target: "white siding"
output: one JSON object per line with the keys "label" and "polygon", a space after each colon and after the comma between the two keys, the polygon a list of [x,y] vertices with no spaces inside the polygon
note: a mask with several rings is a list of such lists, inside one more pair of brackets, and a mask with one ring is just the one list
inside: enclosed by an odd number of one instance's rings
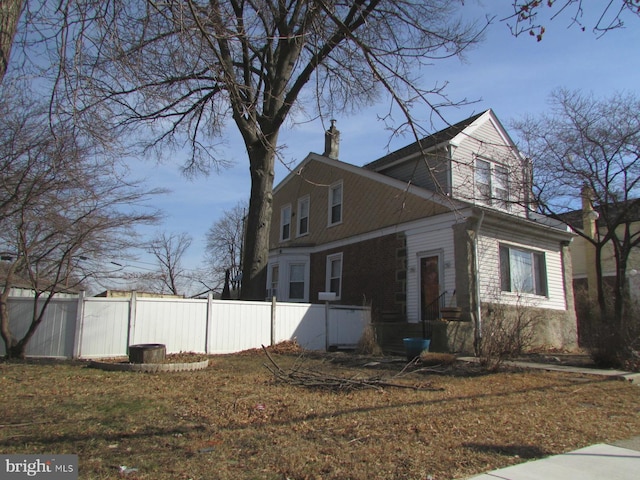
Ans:
{"label": "white siding", "polygon": [[[455,197],[476,203],[478,196],[475,192],[474,165],[476,155],[507,166],[509,170],[510,193],[512,200],[514,195],[522,196],[523,174],[523,168],[520,157],[516,155],[493,121],[489,119],[468,134],[452,152],[452,174],[453,192]],[[510,204],[510,212],[521,216],[525,216],[525,208],[516,204]]]}
{"label": "white siding", "polygon": [[443,262],[441,276],[442,281],[441,292],[448,291],[447,299],[455,290],[455,270],[453,228],[456,218],[452,214],[439,216],[431,219],[427,219],[423,225],[406,231],[407,255],[407,316],[409,322],[419,322],[420,296],[420,273],[419,258],[425,254],[441,253]]}
{"label": "white siding", "polygon": [[[520,303],[525,305],[558,310],[567,310],[564,286],[564,278],[561,254],[558,241],[527,238],[527,243],[522,243],[522,236],[505,232],[498,233],[494,230],[481,229],[478,245],[479,258],[481,302],[496,302],[510,304]],[[501,242],[528,250],[544,252],[546,263],[548,297],[528,294],[517,294],[509,292],[501,292],[500,279],[499,246]]]}

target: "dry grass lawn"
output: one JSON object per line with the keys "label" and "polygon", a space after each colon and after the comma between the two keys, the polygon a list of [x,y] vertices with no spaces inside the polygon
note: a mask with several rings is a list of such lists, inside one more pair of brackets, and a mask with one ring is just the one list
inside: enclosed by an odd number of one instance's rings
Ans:
{"label": "dry grass lawn", "polygon": [[[598,442],[611,441],[640,434],[640,388],[627,383],[589,376],[531,371],[508,371],[486,374],[474,367],[450,368],[439,374],[428,370],[408,371],[398,379],[393,377],[405,367],[402,361],[365,366],[367,360],[343,354],[316,356],[273,354],[274,360],[286,370],[299,367],[346,378],[386,377],[405,385],[425,387],[421,390],[390,387],[336,392],[291,385],[277,380],[263,365],[267,360],[262,351],[246,354],[213,357],[209,369],[193,372],[150,374],[106,371],[70,363],[32,364],[0,362],[0,451],[4,453],[78,453],[81,479],[325,479],[455,479]],[[120,466],[138,469],[124,475]]]}

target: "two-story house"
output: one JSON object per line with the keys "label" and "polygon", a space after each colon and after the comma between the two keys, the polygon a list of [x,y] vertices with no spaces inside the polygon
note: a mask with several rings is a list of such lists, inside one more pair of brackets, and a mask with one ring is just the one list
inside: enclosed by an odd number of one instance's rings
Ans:
{"label": "two-story house", "polygon": [[[591,294],[595,297],[596,281],[596,268],[595,249],[583,235],[601,238],[605,238],[608,232],[607,220],[612,221],[618,226],[617,238],[623,239],[627,233],[632,240],[640,235],[640,199],[634,199],[614,204],[604,206],[600,205],[593,206],[587,194],[583,193],[582,209],[570,212],[561,217],[572,227],[584,233],[573,240],[571,247],[574,290],[587,292],[590,287],[595,291]],[[627,260],[626,270],[629,293],[632,301],[640,303],[640,248],[633,247]],[[613,242],[609,241],[604,244],[601,254],[601,272],[605,284],[612,288],[615,282],[617,268]]]}
{"label": "two-story house", "polygon": [[460,322],[448,322],[448,349],[469,351],[482,332],[482,317],[493,304],[534,309],[544,316],[544,328],[537,333],[538,343],[559,348],[575,347],[576,331],[571,284],[571,265],[567,247],[573,236],[565,229],[527,211],[530,170],[501,124],[490,109],[365,165],[357,166],[338,160],[339,133],[333,124],[325,135],[325,154],[310,153],[274,190],[274,210],[270,240],[267,294],[283,301],[316,303],[320,292],[335,292],[337,303],[371,305],[374,322],[394,317],[416,324],[442,317],[443,307],[454,305],[461,310]]}

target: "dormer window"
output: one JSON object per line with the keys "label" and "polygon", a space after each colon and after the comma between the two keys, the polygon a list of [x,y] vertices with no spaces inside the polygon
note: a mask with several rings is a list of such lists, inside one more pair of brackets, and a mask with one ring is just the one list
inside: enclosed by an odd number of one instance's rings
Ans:
{"label": "dormer window", "polygon": [[491,166],[490,162],[477,158],[475,162],[475,181],[479,199],[487,203],[491,203]]}
{"label": "dormer window", "polygon": [[492,178],[493,182],[492,187],[495,204],[498,208],[507,209],[509,204],[509,186],[508,171],[506,167],[499,165],[494,165]]}
{"label": "dormer window", "polygon": [[488,160],[480,158],[475,158],[475,173],[474,177],[476,186],[476,199],[480,202],[495,206],[503,209],[507,209],[509,204],[509,186],[508,169],[504,166]]}

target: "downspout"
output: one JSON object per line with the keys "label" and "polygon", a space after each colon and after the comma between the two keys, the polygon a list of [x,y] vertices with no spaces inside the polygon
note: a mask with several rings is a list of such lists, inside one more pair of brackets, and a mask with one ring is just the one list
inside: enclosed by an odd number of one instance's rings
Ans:
{"label": "downspout", "polygon": [[479,270],[479,253],[478,240],[479,234],[484,218],[485,213],[481,209],[479,218],[477,220],[473,229],[474,235],[473,243],[474,261],[475,302],[475,328],[474,349],[477,357],[481,351],[482,335],[482,321],[480,295]]}

